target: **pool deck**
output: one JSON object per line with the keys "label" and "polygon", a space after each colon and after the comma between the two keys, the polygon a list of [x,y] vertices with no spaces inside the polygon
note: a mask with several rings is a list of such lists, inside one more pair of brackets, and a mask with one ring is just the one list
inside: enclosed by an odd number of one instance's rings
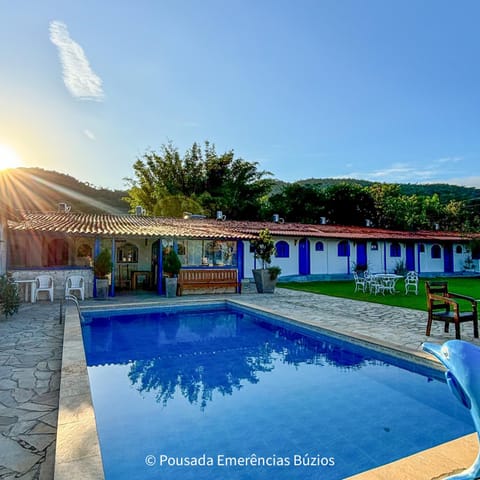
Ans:
{"label": "pool deck", "polygon": [[[0,322],[0,478],[30,480],[78,480],[99,479],[98,474],[101,464],[85,365],[79,325],[75,322],[76,310],[69,305],[65,326],[59,324],[60,306],[58,302],[40,302],[35,304],[22,304],[18,314]],[[426,312],[280,289],[274,294],[210,295],[186,296],[171,300],[154,296],[120,296],[101,302],[92,300],[81,302],[82,308],[121,306],[131,304],[174,304],[225,299],[256,307],[335,332],[341,332],[425,359],[431,359],[420,350],[423,341],[439,343],[455,338],[453,332],[445,334],[441,323],[434,323],[431,337],[425,337]],[[350,477],[356,480],[371,480],[399,478],[406,480],[426,480],[439,479],[465,468],[472,463],[478,450],[477,436],[473,434],[379,468]],[[462,324],[462,338],[480,346],[478,339],[473,339],[472,325]],[[58,418],[59,400],[61,404],[61,412]],[[62,374],[60,395],[60,371]]]}

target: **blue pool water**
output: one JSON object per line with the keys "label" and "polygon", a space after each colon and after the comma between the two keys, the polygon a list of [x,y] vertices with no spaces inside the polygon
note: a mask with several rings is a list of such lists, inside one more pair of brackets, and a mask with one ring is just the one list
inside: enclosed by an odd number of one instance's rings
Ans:
{"label": "blue pool water", "polygon": [[84,314],[83,333],[89,376],[106,479],[206,480],[237,479],[318,480],[340,479],[386,463],[474,431],[468,412],[455,400],[442,380],[443,374],[279,320],[238,308],[211,305],[204,307],[92,313]]}

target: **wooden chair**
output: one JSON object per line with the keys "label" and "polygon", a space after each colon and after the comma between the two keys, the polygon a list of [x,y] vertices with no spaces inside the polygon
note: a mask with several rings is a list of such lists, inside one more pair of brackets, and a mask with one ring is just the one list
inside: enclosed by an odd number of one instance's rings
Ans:
{"label": "wooden chair", "polygon": [[[479,338],[478,327],[477,303],[474,298],[467,296],[448,292],[448,287],[447,282],[425,282],[427,302],[428,316],[426,335],[430,337],[432,321],[441,321],[445,323],[444,331],[448,333],[450,323],[455,324],[455,333],[456,339],[461,339],[460,330],[460,324],[464,322],[473,321],[474,338]],[[471,304],[471,309],[462,312],[458,300],[462,300]]]}

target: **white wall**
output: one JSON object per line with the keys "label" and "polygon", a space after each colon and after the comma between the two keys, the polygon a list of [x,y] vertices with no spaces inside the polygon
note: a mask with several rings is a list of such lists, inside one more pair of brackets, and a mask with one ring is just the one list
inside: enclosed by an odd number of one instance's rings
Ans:
{"label": "white wall", "polygon": [[7,259],[7,240],[6,236],[7,232],[5,223],[0,220],[0,275],[5,275],[7,267],[6,263]]}
{"label": "white wall", "polygon": [[[440,243],[436,244],[424,243],[425,248],[423,252],[420,253],[420,258],[421,272],[429,273],[433,273],[437,272],[440,273],[444,272],[444,253],[442,245]],[[441,254],[440,258],[436,259],[431,257],[433,245],[440,245],[441,249]]]}
{"label": "white wall", "polygon": [[282,271],[281,275],[298,275],[298,239],[286,238],[275,238],[275,244],[279,241],[284,241],[288,243],[289,247],[289,258],[272,257],[271,265],[275,265],[280,267]]}
{"label": "white wall", "polygon": [[65,291],[66,278],[70,275],[80,275],[84,277],[85,285],[85,298],[91,298],[93,290],[93,271],[90,269],[34,269],[30,270],[24,270],[12,271],[13,280],[32,280],[39,275],[50,275],[53,277],[54,287],[54,300],[58,300],[64,297]]}
{"label": "white wall", "polygon": [[[311,245],[311,274],[327,274],[329,266],[329,256],[330,244],[327,240],[323,239],[310,239]],[[324,251],[316,251],[316,243],[320,241],[323,243]]]}
{"label": "white wall", "polygon": [[367,265],[370,272],[376,273],[384,271],[384,241],[376,241],[377,250],[372,250],[372,242],[368,241],[367,244]]}

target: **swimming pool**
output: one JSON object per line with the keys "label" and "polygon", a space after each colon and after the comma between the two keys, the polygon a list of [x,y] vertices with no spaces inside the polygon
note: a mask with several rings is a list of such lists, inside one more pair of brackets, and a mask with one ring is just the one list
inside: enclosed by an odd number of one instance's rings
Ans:
{"label": "swimming pool", "polygon": [[440,372],[322,334],[276,318],[235,306],[211,305],[87,313],[82,328],[89,376],[106,479],[265,479],[340,479],[439,444],[474,431],[469,414],[451,395]]}

